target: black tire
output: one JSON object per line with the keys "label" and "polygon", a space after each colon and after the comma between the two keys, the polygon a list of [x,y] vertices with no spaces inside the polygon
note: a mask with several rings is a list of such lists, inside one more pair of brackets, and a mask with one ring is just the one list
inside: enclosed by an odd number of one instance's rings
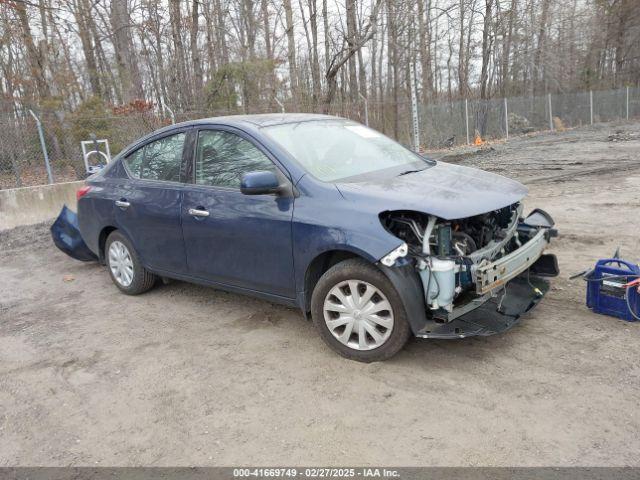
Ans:
{"label": "black tire", "polygon": [[[404,306],[397,292],[388,278],[378,269],[373,265],[361,259],[349,259],[336,264],[324,273],[314,288],[312,295],[311,310],[313,321],[322,338],[328,346],[341,355],[347,358],[366,363],[386,360],[392,357],[403,348],[411,335],[411,331]],[[324,301],[332,288],[348,280],[359,280],[370,284],[381,291],[390,303],[393,311],[393,325],[390,335],[384,343],[378,347],[368,350],[359,350],[348,346],[340,342],[331,332],[325,321],[324,314]]]}
{"label": "black tire", "polygon": [[[122,292],[128,295],[137,295],[148,291],[156,285],[157,276],[147,271],[143,266],[137,253],[128,239],[122,234],[116,230],[109,235],[105,243],[105,262],[108,268],[109,275],[117,288]],[[111,270],[109,254],[111,244],[116,241],[120,242],[127,248],[133,267],[133,277],[130,284],[125,286],[118,281]]]}

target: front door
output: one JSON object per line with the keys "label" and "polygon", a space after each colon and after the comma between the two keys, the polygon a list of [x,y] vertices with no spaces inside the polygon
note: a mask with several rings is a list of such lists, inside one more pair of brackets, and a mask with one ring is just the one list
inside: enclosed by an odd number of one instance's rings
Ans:
{"label": "front door", "polygon": [[185,188],[182,206],[182,224],[189,272],[193,276],[233,286],[289,298],[295,298],[291,230],[294,197],[285,195],[245,195],[240,192],[240,178],[246,172],[271,170],[285,178],[282,172],[262,149],[238,132],[204,129],[198,132],[194,160],[194,184]]}
{"label": "front door", "polygon": [[186,274],[186,257],[181,225],[181,208],[184,185],[181,181],[181,175],[186,132],[179,132],[155,140],[129,154],[123,161],[131,178],[118,187],[114,207],[118,226],[132,241],[145,266],[152,270]]}

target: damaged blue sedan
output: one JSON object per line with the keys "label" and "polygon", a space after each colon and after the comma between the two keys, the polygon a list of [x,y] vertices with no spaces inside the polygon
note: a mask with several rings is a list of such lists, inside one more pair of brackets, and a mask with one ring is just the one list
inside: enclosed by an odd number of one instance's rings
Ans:
{"label": "damaged blue sedan", "polygon": [[116,287],[127,295],[141,294],[152,288],[162,278],[173,278],[245,294],[300,308],[305,316],[310,315],[321,337],[333,350],[348,358],[365,362],[385,360],[397,353],[412,335],[424,338],[458,338],[499,333],[510,328],[543,297],[549,286],[544,277],[558,274],[556,258],[543,252],[555,232],[552,218],[541,209],[524,216],[522,202],[527,189],[516,181],[479,170],[433,161],[418,155],[376,131],[349,120],[324,115],[274,114],[211,118],[174,125],[152,133],[129,146],[78,192],[78,226],[84,245],[105,265]]}

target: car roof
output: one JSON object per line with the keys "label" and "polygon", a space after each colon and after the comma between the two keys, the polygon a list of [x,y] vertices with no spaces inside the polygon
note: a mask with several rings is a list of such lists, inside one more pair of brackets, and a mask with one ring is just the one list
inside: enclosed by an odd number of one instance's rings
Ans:
{"label": "car roof", "polygon": [[322,114],[302,113],[267,113],[263,114],[233,115],[204,118],[187,121],[169,125],[154,131],[144,136],[139,138],[134,142],[123,149],[118,156],[128,154],[154,138],[182,128],[203,125],[220,125],[236,127],[251,126],[255,128],[260,128],[290,123],[327,120],[347,120],[340,117]]}
{"label": "car roof", "polygon": [[234,125],[243,124],[250,124],[259,128],[290,123],[325,120],[345,120],[339,117],[321,114],[299,113],[266,113],[264,114],[232,115],[206,118],[189,121],[174,125],[174,127],[213,124]]}

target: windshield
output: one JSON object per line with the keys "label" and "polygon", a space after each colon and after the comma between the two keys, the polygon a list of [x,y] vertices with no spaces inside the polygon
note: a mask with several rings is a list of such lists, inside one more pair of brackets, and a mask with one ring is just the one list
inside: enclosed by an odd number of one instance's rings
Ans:
{"label": "windshield", "polygon": [[384,170],[393,170],[396,175],[426,168],[431,165],[431,162],[415,154],[396,142],[376,131],[352,121],[336,119],[312,121],[277,125],[264,128],[267,134],[297,160],[308,172],[321,181],[329,182],[363,175]]}

